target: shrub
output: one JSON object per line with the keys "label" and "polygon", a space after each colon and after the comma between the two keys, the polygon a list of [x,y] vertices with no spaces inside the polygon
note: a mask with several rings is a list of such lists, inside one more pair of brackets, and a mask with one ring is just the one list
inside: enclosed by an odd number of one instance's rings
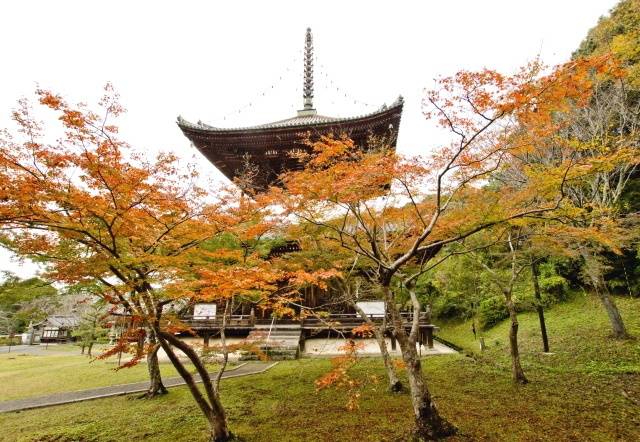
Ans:
{"label": "shrub", "polygon": [[557,302],[566,300],[569,289],[569,283],[567,279],[559,275],[546,275],[539,278],[539,283],[542,294],[543,304],[547,306]]}
{"label": "shrub", "polygon": [[453,295],[453,296],[449,294],[448,296],[441,296],[437,298],[433,304],[433,314],[435,317],[448,319],[457,318],[465,318],[471,316],[472,312],[472,307],[469,302],[469,301],[465,296]]}
{"label": "shrub", "polygon": [[480,328],[485,330],[495,325],[509,316],[505,303],[504,297],[495,295],[487,298],[479,302],[478,315],[478,320]]}
{"label": "shrub", "polygon": [[6,346],[13,345],[11,346],[19,345],[22,343],[21,338],[21,336],[15,336],[12,338],[11,338],[7,336],[3,337],[0,337],[0,346]]}

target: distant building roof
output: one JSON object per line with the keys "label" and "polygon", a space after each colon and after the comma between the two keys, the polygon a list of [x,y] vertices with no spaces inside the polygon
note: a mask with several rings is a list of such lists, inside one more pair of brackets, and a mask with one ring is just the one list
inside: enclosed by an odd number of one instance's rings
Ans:
{"label": "distant building roof", "polygon": [[79,326],[80,318],[75,316],[71,316],[53,315],[48,318],[44,323],[44,327],[71,328]]}

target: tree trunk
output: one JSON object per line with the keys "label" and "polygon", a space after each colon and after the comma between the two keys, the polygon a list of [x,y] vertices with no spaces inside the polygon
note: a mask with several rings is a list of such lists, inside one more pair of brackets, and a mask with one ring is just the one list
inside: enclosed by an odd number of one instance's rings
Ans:
{"label": "tree trunk", "polygon": [[421,363],[414,345],[410,345],[407,341],[405,332],[401,331],[398,335],[398,340],[402,353],[404,363],[405,362],[416,428],[416,436],[423,440],[429,441],[438,439],[455,434],[455,427],[441,417],[431,396],[422,374]]}
{"label": "tree trunk", "polygon": [[509,314],[511,323],[509,331],[510,352],[512,361],[512,375],[513,381],[522,384],[528,383],[528,381],[521,366],[518,343],[518,331],[519,325],[516,312],[515,307],[510,294],[505,294],[507,307]]}
{"label": "tree trunk", "polygon": [[[224,311],[222,325],[220,329],[220,335],[221,345],[223,353],[223,360],[220,368],[214,379],[214,387],[217,393],[220,387],[220,382],[222,378],[223,374],[226,369],[228,362],[229,351],[226,342],[226,329],[227,317],[229,312],[230,302],[227,300]],[[231,312],[233,309],[231,306]]]}
{"label": "tree trunk", "polygon": [[532,261],[531,264],[533,286],[534,288],[534,293],[536,301],[536,309],[538,314],[543,345],[543,350],[546,354],[550,351],[545,320],[544,316],[544,312],[538,278],[539,278],[539,273],[538,264],[536,261]]}
{"label": "tree trunk", "polygon": [[157,354],[160,346],[157,342],[157,339],[154,332],[150,329],[149,336],[149,344],[153,346],[152,350],[147,354],[147,366],[149,375],[150,383],[148,390],[142,397],[152,398],[161,395],[167,394],[168,392],[162,381],[158,357]]}
{"label": "tree trunk", "polygon": [[413,334],[407,335],[402,319],[393,302],[393,298],[388,293],[389,288],[385,287],[387,306],[391,314],[395,335],[399,343],[404,363],[405,363],[415,421],[415,436],[421,440],[426,441],[438,440],[456,433],[456,428],[440,415],[429,391],[422,372],[420,359],[416,349],[416,338]]}
{"label": "tree trunk", "polygon": [[[171,334],[162,332],[155,330],[161,345],[176,369],[187,385],[196,402],[205,416],[209,424],[211,433],[210,442],[225,442],[230,440],[234,437],[229,430],[227,424],[226,415],[216,390],[213,385],[211,378],[202,362],[196,353],[190,346]],[[202,394],[198,387],[192,374],[186,369],[171,347],[174,346],[184,353],[195,367],[202,381],[202,386],[206,394],[206,399]]]}
{"label": "tree trunk", "polygon": [[605,284],[603,279],[600,280],[600,289],[595,289],[607,313],[612,329],[613,337],[617,339],[626,339],[628,336],[623,320],[615,302]]}
{"label": "tree trunk", "polygon": [[355,302],[352,302],[352,305],[364,321],[371,326],[376,340],[379,346],[385,369],[387,374],[390,391],[396,393],[402,391],[403,386],[397,375],[393,362],[389,353],[384,334],[384,330],[377,326]]}
{"label": "tree trunk", "polygon": [[94,342],[90,342],[88,345],[87,351],[87,355],[90,357],[92,357],[92,349]]}
{"label": "tree trunk", "polygon": [[379,346],[381,353],[383,361],[384,366],[387,374],[389,386],[389,390],[392,392],[397,393],[402,391],[403,387],[402,383],[397,376],[394,365],[388,350],[385,337],[382,331],[378,328],[374,328],[374,334]]}
{"label": "tree trunk", "polygon": [[581,254],[585,262],[585,269],[591,281],[593,288],[605,309],[609,319],[612,330],[613,337],[617,339],[626,339],[628,336],[623,320],[615,303],[609,292],[603,277],[600,265],[592,254],[583,247],[581,250]]}

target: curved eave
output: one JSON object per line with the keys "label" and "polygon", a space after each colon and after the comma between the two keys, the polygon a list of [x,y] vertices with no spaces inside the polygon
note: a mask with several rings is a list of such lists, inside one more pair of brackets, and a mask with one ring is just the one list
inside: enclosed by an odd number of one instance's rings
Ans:
{"label": "curved eave", "polygon": [[264,189],[273,184],[277,184],[278,176],[285,171],[300,169],[301,163],[291,154],[310,149],[307,141],[309,137],[314,138],[325,135],[348,135],[361,149],[368,150],[369,136],[383,137],[391,148],[395,149],[402,114],[403,102],[400,100],[390,107],[364,116],[340,119],[318,123],[287,125],[267,125],[248,128],[218,129],[195,125],[179,119],[178,125],[183,133],[204,156],[229,179],[233,180],[244,166],[247,156],[260,168],[259,176],[255,178],[255,188]]}
{"label": "curved eave", "polygon": [[233,136],[267,134],[277,134],[283,132],[304,132],[306,131],[323,132],[323,129],[330,129],[336,127],[345,127],[365,125],[380,119],[385,119],[395,114],[401,114],[404,102],[399,100],[390,107],[365,115],[346,118],[335,118],[330,121],[287,124],[287,120],[280,122],[256,126],[235,128],[217,128],[209,126],[192,123],[179,117],[177,124],[184,133],[188,132],[211,136],[220,135]]}

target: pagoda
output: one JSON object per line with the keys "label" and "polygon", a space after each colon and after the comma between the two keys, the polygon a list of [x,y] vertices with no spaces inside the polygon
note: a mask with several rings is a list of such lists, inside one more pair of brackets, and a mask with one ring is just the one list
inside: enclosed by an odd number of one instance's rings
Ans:
{"label": "pagoda", "polygon": [[199,151],[219,170],[232,181],[244,172],[248,163],[256,167],[251,186],[258,191],[267,189],[270,185],[279,185],[279,175],[286,171],[302,169],[303,165],[300,159],[300,152],[310,152],[311,148],[307,142],[316,140],[323,136],[346,136],[352,139],[357,147],[364,150],[372,149],[383,143],[388,148],[395,149],[403,105],[403,100],[401,96],[390,106],[384,105],[375,112],[353,117],[332,117],[319,114],[313,105],[314,91],[313,66],[313,40],[310,28],[306,30],[304,61],[303,108],[292,118],[249,127],[223,128],[212,126],[201,122],[191,123],[179,116],[176,122],[184,134]]}

